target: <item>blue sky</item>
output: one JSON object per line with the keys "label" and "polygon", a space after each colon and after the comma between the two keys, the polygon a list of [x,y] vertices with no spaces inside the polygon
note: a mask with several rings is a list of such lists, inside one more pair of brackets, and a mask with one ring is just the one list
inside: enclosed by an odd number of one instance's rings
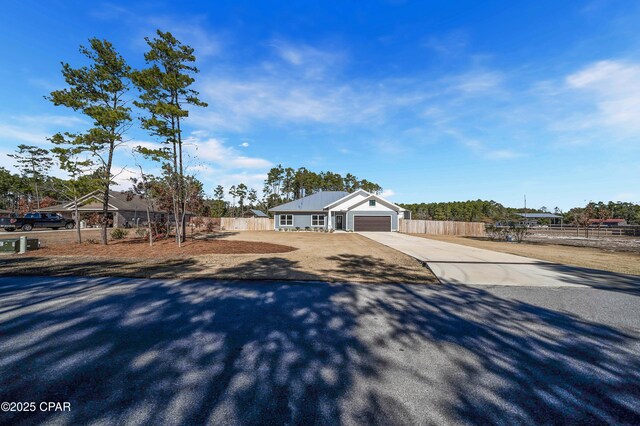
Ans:
{"label": "blue sky", "polygon": [[[83,129],[89,124],[82,117],[48,103],[43,96],[63,85],[59,63],[84,64],[77,47],[93,36],[110,40],[134,67],[140,67],[146,47],[143,38],[158,29],[167,30],[195,48],[201,72],[195,85],[210,108],[194,110],[186,126],[193,158],[190,163],[210,194],[217,183],[227,186],[242,181],[260,190],[266,172],[273,164],[353,174],[381,184],[391,201],[406,202],[493,199],[509,206],[520,206],[526,193],[529,205],[568,208],[593,200],[640,201],[640,2],[598,0],[579,2],[538,1],[344,2],[107,2],[35,1],[3,2],[0,33],[0,165],[11,166],[7,155],[20,143],[47,145],[46,137],[58,131]],[[115,157],[121,183],[136,170],[129,146]],[[156,143],[143,132],[135,129],[129,133],[130,145]]]}

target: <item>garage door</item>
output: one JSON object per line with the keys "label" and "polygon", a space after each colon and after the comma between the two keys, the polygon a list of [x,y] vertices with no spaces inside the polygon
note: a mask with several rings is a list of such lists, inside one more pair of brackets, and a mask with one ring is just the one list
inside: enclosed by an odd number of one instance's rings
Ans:
{"label": "garage door", "polygon": [[354,216],[354,231],[368,231],[391,232],[391,216]]}

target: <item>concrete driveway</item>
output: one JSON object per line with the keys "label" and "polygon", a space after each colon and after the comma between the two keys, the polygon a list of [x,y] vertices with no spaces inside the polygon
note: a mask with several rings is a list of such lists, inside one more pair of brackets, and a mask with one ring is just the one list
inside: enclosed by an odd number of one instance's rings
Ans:
{"label": "concrete driveway", "polygon": [[[355,284],[235,281],[92,278],[1,277],[0,282],[0,402],[37,402],[36,412],[0,411],[0,424],[201,425],[297,424],[324,425],[507,424],[640,424],[640,315],[635,294],[594,289],[511,287],[474,287],[454,285]],[[70,412],[40,411],[40,402],[70,402]]]}
{"label": "concrete driveway", "polygon": [[535,259],[439,241],[398,233],[362,232],[361,235],[427,263],[429,267],[443,284],[532,286],[549,287],[575,286],[605,287],[616,286],[624,288],[638,288],[640,284],[640,277],[555,264]]}

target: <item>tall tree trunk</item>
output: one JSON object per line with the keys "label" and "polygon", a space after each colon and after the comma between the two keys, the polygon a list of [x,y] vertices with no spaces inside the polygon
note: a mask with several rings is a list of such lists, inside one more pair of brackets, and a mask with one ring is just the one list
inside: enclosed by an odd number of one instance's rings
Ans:
{"label": "tall tree trunk", "polygon": [[[179,202],[181,218],[181,228],[183,232],[181,234],[182,242],[184,242],[186,238],[185,232],[184,231],[186,227],[185,214],[186,207],[185,196],[186,198],[184,183],[183,155],[182,146],[181,132],[180,117],[177,117],[176,121],[177,125],[178,146],[179,154],[179,198]],[[176,103],[179,108],[179,106],[176,94]]]}
{"label": "tall tree trunk", "polygon": [[75,218],[75,222],[77,234],[78,243],[82,243],[81,231],[80,226],[80,221],[78,203],[77,191],[75,187],[74,188],[74,202]]}
{"label": "tall tree trunk", "polygon": [[153,241],[152,226],[151,221],[150,210],[148,202],[147,203],[146,211],[147,213],[147,224],[149,236],[149,246],[152,247],[153,245]]}
{"label": "tall tree trunk", "polygon": [[113,154],[115,147],[115,142],[112,140],[109,149],[107,165],[106,165],[104,186],[102,218],[101,242],[104,246],[108,244],[107,234],[108,222],[108,209],[110,185],[110,172],[112,165],[113,158]]}
{"label": "tall tree trunk", "polygon": [[38,183],[36,174],[35,165],[36,164],[32,163],[33,177],[34,181],[34,185],[36,200],[36,204],[38,211],[40,208],[40,201],[39,196]]}
{"label": "tall tree trunk", "polygon": [[176,197],[176,196],[173,197],[174,217],[174,221],[176,228],[176,240],[178,244],[179,247],[181,247],[182,240],[181,235],[181,231],[179,225],[180,218],[179,216],[179,212],[178,201]]}
{"label": "tall tree trunk", "polygon": [[[177,128],[176,123],[176,118],[172,116],[171,119],[171,127],[173,134],[172,144],[173,148],[172,157],[173,155],[173,164],[172,177],[175,181],[176,176],[178,176],[178,153],[179,145],[177,137],[179,136],[176,131]],[[180,234],[178,224],[178,220],[179,216],[178,211],[176,200],[176,196],[175,192],[173,198],[174,216],[174,221],[176,228],[176,241],[180,246]],[[178,195],[180,190],[179,182],[173,182],[176,186]],[[172,95],[172,102],[174,101],[174,97]]]}

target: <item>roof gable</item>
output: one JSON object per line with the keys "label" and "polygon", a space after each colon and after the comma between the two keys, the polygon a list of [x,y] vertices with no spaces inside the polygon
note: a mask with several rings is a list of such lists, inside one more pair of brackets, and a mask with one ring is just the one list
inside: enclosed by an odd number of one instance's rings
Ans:
{"label": "roof gable", "polygon": [[375,194],[370,194],[369,196],[357,203],[349,207],[347,210],[352,210],[361,205],[373,199],[393,210],[400,212],[406,210],[399,206]]}
{"label": "roof gable", "polygon": [[324,209],[330,209],[347,201],[352,199],[358,195],[360,194],[361,195],[366,196],[371,195],[370,193],[364,190],[360,189],[359,189],[354,192],[350,193],[347,193],[347,195],[331,203],[324,207]]}

